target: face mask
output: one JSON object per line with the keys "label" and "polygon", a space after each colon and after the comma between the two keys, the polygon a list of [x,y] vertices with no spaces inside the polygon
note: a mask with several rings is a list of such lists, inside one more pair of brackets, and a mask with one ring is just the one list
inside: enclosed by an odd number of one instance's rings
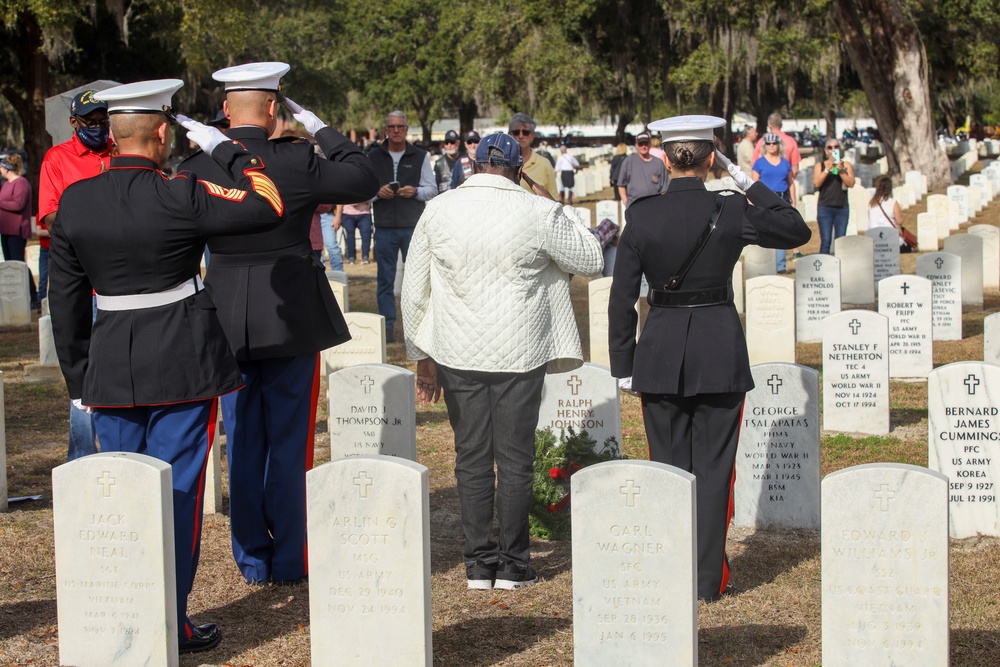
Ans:
{"label": "face mask", "polygon": [[92,128],[81,126],[77,128],[76,133],[80,141],[88,148],[95,151],[105,150],[109,136],[109,128],[102,126]]}

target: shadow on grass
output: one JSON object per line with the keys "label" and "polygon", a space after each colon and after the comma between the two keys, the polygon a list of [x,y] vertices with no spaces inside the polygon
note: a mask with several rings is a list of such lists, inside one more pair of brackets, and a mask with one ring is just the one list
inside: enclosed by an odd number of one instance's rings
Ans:
{"label": "shadow on grass", "polygon": [[[416,423],[418,427],[433,424],[449,424],[448,415],[446,409],[422,408],[416,409]],[[443,407],[443,398],[441,404]]]}
{"label": "shadow on grass", "polygon": [[928,412],[926,408],[922,409],[910,408],[890,408],[890,423],[891,427],[906,426],[919,423],[923,420],[927,420]]}
{"label": "shadow on grass", "polygon": [[27,634],[33,629],[42,627],[47,628],[53,626],[57,623],[57,611],[55,598],[48,600],[33,600],[0,605],[0,640]]}
{"label": "shadow on grass", "polygon": [[739,626],[701,628],[698,633],[699,665],[716,665],[729,664],[737,666],[745,665],[771,664],[771,660],[781,656],[787,648],[799,644],[805,637],[808,631],[805,626],[770,625],[755,624]]}
{"label": "shadow on grass", "polygon": [[529,616],[511,616],[500,618],[490,617],[470,618],[441,628],[433,632],[434,661],[435,667],[483,667],[503,663],[509,656],[528,651],[540,641],[558,632],[571,630],[571,620],[564,618]]}
{"label": "shadow on grass", "polygon": [[997,657],[1000,652],[1000,631],[990,631],[963,629],[951,631],[951,664],[969,667],[991,667],[997,664]]}
{"label": "shadow on grass", "polygon": [[765,531],[759,531],[744,539],[745,551],[730,560],[734,592],[741,593],[772,583],[782,574],[795,568],[799,563],[818,556],[820,552],[819,538],[817,533],[802,531],[796,531],[797,540],[788,539],[787,533],[782,533],[781,539]]}
{"label": "shadow on grass", "polygon": [[309,588],[305,583],[294,586],[262,588],[228,604],[212,608],[191,616],[191,621],[196,625],[207,623],[218,623],[223,633],[223,641],[214,651],[195,654],[191,657],[194,661],[181,664],[194,665],[224,663],[229,664],[229,660],[263,645],[276,637],[301,632],[300,625],[305,626],[309,621]]}

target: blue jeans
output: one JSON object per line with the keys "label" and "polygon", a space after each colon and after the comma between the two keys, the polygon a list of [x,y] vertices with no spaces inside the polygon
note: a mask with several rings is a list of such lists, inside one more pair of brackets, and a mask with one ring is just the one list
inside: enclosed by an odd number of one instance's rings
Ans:
{"label": "blue jeans", "polygon": [[97,453],[93,420],[93,415],[78,409],[70,403],[70,425],[67,461],[71,461],[84,456]]}
{"label": "blue jeans", "polygon": [[391,227],[387,228],[377,226],[374,233],[375,241],[375,256],[377,264],[377,302],[379,314],[385,317],[386,334],[388,342],[393,331],[397,315],[394,292],[394,286],[398,256],[401,251],[405,263],[411,238],[414,231],[414,227],[400,228]]}
{"label": "blue jeans", "polygon": [[372,234],[372,218],[370,214],[354,215],[342,214],[342,224],[345,231],[346,239],[346,252],[348,261],[355,261],[356,253],[356,230],[360,230],[361,234],[361,242],[362,260],[367,262],[369,257]]}
{"label": "blue jeans", "polygon": [[820,254],[829,254],[832,240],[846,235],[849,219],[849,207],[840,207],[818,206],[817,211],[817,220],[821,237]]}
{"label": "blue jeans", "polygon": [[330,213],[325,213],[320,216],[324,244],[330,260],[330,270],[340,271],[344,270],[341,251],[336,238],[336,233],[333,227],[333,222],[334,216]]}
{"label": "blue jeans", "polygon": [[40,248],[38,271],[39,273],[39,283],[37,291],[39,302],[43,299],[47,298],[48,272],[48,263],[49,248]]}

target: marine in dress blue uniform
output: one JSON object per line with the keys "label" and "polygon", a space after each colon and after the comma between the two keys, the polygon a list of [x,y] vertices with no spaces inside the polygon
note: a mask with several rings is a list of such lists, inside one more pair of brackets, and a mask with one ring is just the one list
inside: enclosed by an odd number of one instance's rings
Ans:
{"label": "marine in dress blue uniform", "polygon": [[[735,457],[745,393],[753,387],[743,329],[733,302],[732,271],[745,245],[754,244],[769,248],[793,248],[808,242],[810,231],[797,211],[761,183],[753,183],[736,165],[729,171],[746,194],[724,196],[707,190],[703,181],[714,160],[713,129],[726,121],[712,116],[689,116],[657,121],[649,128],[661,131],[672,174],[666,193],[638,199],[626,211],[627,224],[619,242],[608,311],[611,372],[625,389],[640,393],[651,460],[674,465],[697,476],[698,597],[713,601],[729,589],[730,573],[725,548],[727,530],[732,513],[732,487],[735,480]],[[676,289],[667,289],[713,217],[718,204],[717,224]],[[637,344],[635,335],[638,314],[634,308],[643,275],[648,279],[650,311]]]}
{"label": "marine in dress blue uniform", "polygon": [[[213,624],[195,627],[187,617],[187,600],[198,564],[204,480],[217,397],[242,387],[242,379],[210,297],[201,284],[199,262],[206,240],[212,236],[263,230],[280,224],[283,204],[260,159],[214,129],[180,117],[192,140],[209,149],[218,166],[230,173],[233,185],[225,187],[188,178],[169,180],[160,170],[169,155],[172,134],[167,114],[171,95],[184,84],[177,79],[126,84],[98,93],[109,105],[111,131],[122,153],[112,158],[109,171],[66,188],[51,233],[50,301],[56,348],[71,398],[76,404],[92,408],[102,451],[142,452],[171,464],[172,475],[179,648],[181,652],[207,650],[221,641],[221,631]],[[92,323],[92,289],[96,293],[97,317]]]}
{"label": "marine in dress blue uniform", "polygon": [[[369,201],[380,185],[367,157],[347,138],[290,100],[284,101],[317,142],[326,160],[316,154],[308,141],[292,138],[268,140],[276,126],[280,79],[290,68],[285,63],[251,63],[214,72],[215,79],[226,84],[227,97],[224,107],[232,125],[227,134],[261,156],[287,205],[286,223],[268,232],[214,239],[208,243],[212,258],[205,281],[240,367],[246,387],[222,398],[222,413],[226,429],[230,482],[230,516],[234,557],[247,583],[295,583],[307,574],[305,473],[311,467],[319,380],[319,351],[350,340],[348,329],[325,276],[322,262],[315,259],[309,239],[310,222],[318,205]],[[231,186],[230,176],[205,154],[197,154],[181,163],[179,171]]]}

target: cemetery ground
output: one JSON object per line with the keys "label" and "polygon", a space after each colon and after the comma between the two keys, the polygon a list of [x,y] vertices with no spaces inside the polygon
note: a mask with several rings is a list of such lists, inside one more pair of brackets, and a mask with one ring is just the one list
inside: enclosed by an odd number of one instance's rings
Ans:
{"label": "cemetery ground", "polygon": [[[455,481],[452,435],[443,404],[417,407],[417,461],[430,470],[431,547],[434,665],[459,667],[572,665],[573,659],[571,543],[533,541],[533,562],[543,582],[521,592],[467,591],[461,559],[462,541]],[[0,665],[58,665],[50,470],[64,461],[68,423],[67,395],[64,386],[29,384],[23,381],[23,366],[37,361],[37,329],[0,333],[0,363],[5,385],[9,496],[42,494],[41,500],[16,503],[0,519]],[[699,664],[706,666],[813,667],[820,664],[820,545],[817,531],[730,531],[729,547],[736,594],[711,604],[699,603]],[[226,499],[221,514],[205,517],[200,566],[188,609],[195,623],[219,622],[226,638],[213,652],[181,657],[182,666],[216,665],[265,667],[309,665],[309,632],[323,629],[309,627],[307,586],[253,588],[246,586],[231,559]],[[960,667],[995,667],[1000,653],[1000,591],[995,583],[1000,566],[1000,538],[975,538],[951,542],[951,664]],[[897,462],[927,466],[927,383],[892,381],[891,386],[891,434],[883,437],[822,432],[822,475],[863,462]],[[934,365],[983,358],[983,315],[1000,310],[1000,292],[987,291],[983,310],[964,313],[964,340],[934,343]],[[623,450],[628,458],[645,459],[647,451],[638,400],[622,396]],[[352,310],[375,312],[375,267],[349,266]],[[330,458],[325,388],[321,390],[317,420],[316,465]],[[575,277],[572,292],[586,352],[587,348],[587,280]],[[797,362],[821,370],[821,344],[798,344]],[[389,343],[389,363],[415,370],[401,343]],[[997,224],[1000,203],[995,203],[976,220]],[[906,227],[914,229],[919,206],[903,212]],[[914,272],[914,255],[903,256],[903,272]],[[815,253],[820,239],[813,223],[814,239],[802,251]]]}

